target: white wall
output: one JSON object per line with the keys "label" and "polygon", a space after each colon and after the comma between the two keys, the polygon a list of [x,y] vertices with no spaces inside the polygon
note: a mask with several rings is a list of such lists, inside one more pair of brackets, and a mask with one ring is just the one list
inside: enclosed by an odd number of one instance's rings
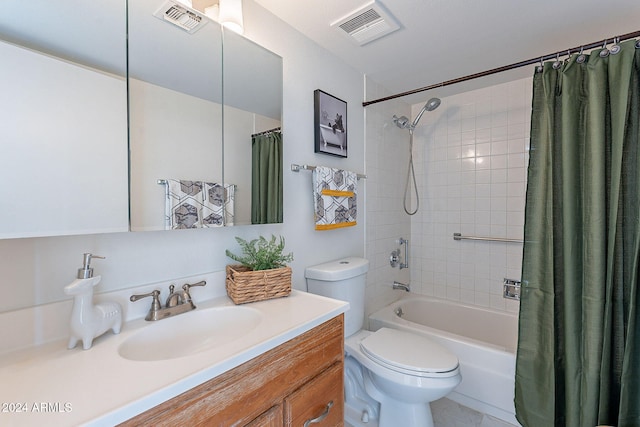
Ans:
{"label": "white wall", "polygon": [[[421,210],[411,221],[412,247],[413,251],[411,273],[412,284],[414,292],[501,310],[518,311],[518,302],[502,298],[502,283],[504,278],[521,279],[522,244],[488,242],[454,241],[452,236],[456,231],[466,235],[500,237],[522,239],[528,159],[532,82],[530,77],[505,84],[459,94],[442,99],[442,105],[436,110],[424,115],[415,133],[416,145],[414,151],[418,183],[422,199]],[[422,104],[412,105],[414,118]]]}
{"label": "white wall", "polygon": [[[360,209],[357,227],[319,232],[314,230],[311,191],[311,174],[307,172],[294,173],[289,170],[290,163],[334,166],[364,172],[364,132],[362,75],[282,22],[253,2],[245,0],[244,4],[246,36],[284,58],[283,132],[285,150],[284,161],[284,224],[278,225],[233,227],[222,229],[168,231],[6,240],[0,240],[0,292],[7,297],[0,300],[0,312],[68,298],[62,293],[62,288],[73,280],[82,260],[82,252],[90,252],[107,256],[107,260],[95,260],[95,271],[103,277],[98,291],[122,288],[223,269],[226,264],[225,249],[238,250],[233,236],[252,238],[260,235],[281,234],[285,236],[288,250],[294,253],[295,259],[292,264],[294,289],[306,289],[303,270],[306,266],[349,255],[363,256],[365,228],[364,205]],[[348,159],[313,153],[313,91],[319,88],[348,102]],[[362,182],[359,190],[363,201],[366,193],[366,182]]]}

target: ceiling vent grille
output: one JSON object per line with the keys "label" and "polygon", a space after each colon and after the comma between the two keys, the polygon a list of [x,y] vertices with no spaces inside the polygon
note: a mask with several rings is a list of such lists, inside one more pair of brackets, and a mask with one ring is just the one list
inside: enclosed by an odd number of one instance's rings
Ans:
{"label": "ceiling vent grille", "polygon": [[206,24],[207,20],[195,12],[180,4],[180,5],[169,0],[164,3],[153,15],[157,17],[173,24],[190,33],[193,33]]}
{"label": "ceiling vent grille", "polygon": [[400,25],[389,13],[385,11],[380,3],[372,1],[355,11],[331,24],[331,26],[340,30],[340,32],[348,36],[353,41],[360,45],[363,45],[380,38],[399,29]]}

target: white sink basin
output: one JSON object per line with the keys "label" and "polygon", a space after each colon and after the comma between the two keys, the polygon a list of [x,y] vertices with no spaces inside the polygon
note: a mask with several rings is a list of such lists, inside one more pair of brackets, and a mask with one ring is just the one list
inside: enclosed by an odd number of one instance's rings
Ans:
{"label": "white sink basin", "polygon": [[215,307],[205,309],[199,309],[173,317],[157,321],[126,339],[119,347],[119,354],[124,358],[137,361],[153,361],[179,358],[197,353],[235,341],[254,329],[262,322],[262,316],[260,312],[252,308],[241,306]]}

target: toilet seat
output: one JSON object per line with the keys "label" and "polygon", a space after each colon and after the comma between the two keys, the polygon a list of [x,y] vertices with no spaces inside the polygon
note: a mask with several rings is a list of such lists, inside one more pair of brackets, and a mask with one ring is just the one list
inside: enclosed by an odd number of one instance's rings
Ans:
{"label": "toilet seat", "polygon": [[456,356],[440,345],[422,336],[404,331],[386,328],[382,328],[360,340],[360,349],[367,358],[382,366],[397,372],[413,376],[435,378],[451,377],[459,374],[459,362]]}

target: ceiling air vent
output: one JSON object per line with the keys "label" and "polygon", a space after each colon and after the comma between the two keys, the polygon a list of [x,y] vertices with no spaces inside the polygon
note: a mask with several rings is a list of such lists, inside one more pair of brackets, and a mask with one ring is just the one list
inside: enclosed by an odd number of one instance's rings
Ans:
{"label": "ceiling air vent", "polygon": [[183,5],[169,0],[164,3],[153,15],[175,25],[190,33],[193,33],[206,24],[207,20],[195,12]]}
{"label": "ceiling air vent", "polygon": [[360,46],[380,38],[399,29],[400,27],[396,20],[387,12],[383,8],[381,4],[375,1],[371,1],[357,10],[342,18],[332,23],[331,26],[338,29],[342,33],[348,36]]}

